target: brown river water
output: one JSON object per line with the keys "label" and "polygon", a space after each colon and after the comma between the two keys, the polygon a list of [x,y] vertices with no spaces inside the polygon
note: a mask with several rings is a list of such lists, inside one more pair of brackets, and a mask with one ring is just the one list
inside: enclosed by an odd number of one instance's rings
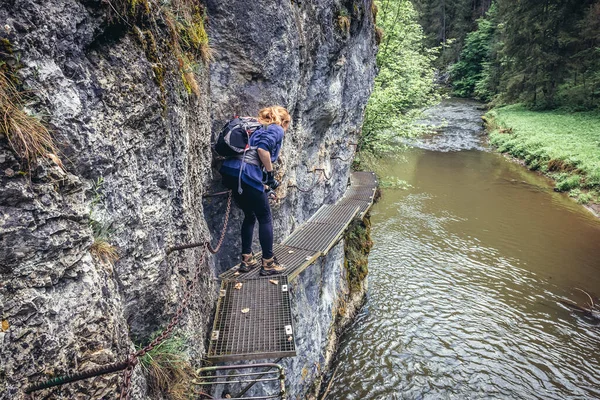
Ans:
{"label": "brown river water", "polygon": [[409,149],[382,163],[383,180],[404,180],[403,188],[383,189],[383,198],[372,209],[372,234],[375,244],[370,257],[369,289],[366,303],[355,322],[342,337],[336,364],[337,371],[326,399],[600,399],[600,323],[577,314],[560,303],[566,299],[584,305],[587,296],[574,288],[600,293],[600,221],[564,195],[554,192],[548,180],[486,149],[476,102],[450,100],[430,111],[433,119],[446,118],[447,126],[441,135],[413,142]]}

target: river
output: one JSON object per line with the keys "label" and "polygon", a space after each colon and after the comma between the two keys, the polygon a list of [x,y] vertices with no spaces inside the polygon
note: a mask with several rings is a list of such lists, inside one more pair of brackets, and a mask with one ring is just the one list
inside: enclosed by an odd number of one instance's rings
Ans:
{"label": "river", "polygon": [[551,181],[486,149],[477,102],[450,100],[429,111],[430,119],[447,120],[447,125],[439,135],[414,141],[408,150],[382,162],[383,181],[404,181],[399,188],[384,189],[382,198],[372,211],[372,233],[375,245],[370,255],[367,301],[356,320],[343,336],[335,365],[337,370],[326,399],[579,399],[600,398],[600,324],[573,312],[559,302],[566,299],[584,305],[588,297],[577,289],[600,292],[600,221],[563,194],[553,192]]}

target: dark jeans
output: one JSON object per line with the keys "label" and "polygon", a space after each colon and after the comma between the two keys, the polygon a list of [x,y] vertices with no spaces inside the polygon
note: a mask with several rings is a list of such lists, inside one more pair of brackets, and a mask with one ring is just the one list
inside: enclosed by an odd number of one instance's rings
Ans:
{"label": "dark jeans", "polygon": [[267,195],[264,191],[259,191],[243,182],[242,183],[243,194],[238,194],[238,178],[224,174],[222,176],[224,185],[233,191],[233,197],[236,203],[243,211],[245,215],[241,230],[242,240],[242,254],[250,254],[252,250],[253,233],[256,220],[259,222],[259,239],[262,250],[262,258],[269,259],[273,257],[273,231],[271,211]]}

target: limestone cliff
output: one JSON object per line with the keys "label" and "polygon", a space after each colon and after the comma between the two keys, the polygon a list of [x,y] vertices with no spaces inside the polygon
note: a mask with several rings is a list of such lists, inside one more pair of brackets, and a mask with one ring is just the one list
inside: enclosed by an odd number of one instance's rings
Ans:
{"label": "limestone cliff", "polygon": [[[10,147],[6,135],[0,135],[0,399],[21,398],[24,384],[49,376],[123,359],[138,344],[165,326],[182,297],[187,280],[198,264],[199,250],[190,250],[174,255],[168,264],[163,261],[166,246],[216,237],[222,225],[223,199],[202,200],[202,195],[220,188],[210,149],[210,136],[233,114],[254,114],[261,106],[280,104],[289,108],[294,122],[284,141],[283,163],[278,167],[288,184],[308,185],[312,180],[311,168],[324,168],[331,180],[320,179],[309,194],[285,188],[279,193],[284,198],[273,208],[276,241],[283,238],[324,203],[334,201],[345,191],[350,161],[330,160],[333,154],[346,158],[353,152],[347,143],[356,139],[375,72],[374,26],[370,0],[348,1],[319,0],[307,1],[208,1],[202,5],[190,0],[159,2],[140,0],[10,0],[0,3],[0,63],[27,94],[27,112],[39,115],[51,130],[59,148],[63,166],[44,156],[29,167]],[[301,374],[304,366],[296,359],[289,375],[294,397],[302,397],[322,371],[313,365],[322,361],[345,285],[338,280],[343,261],[341,246],[298,283],[298,293],[314,293],[295,312],[300,327],[315,323],[321,328],[304,334],[299,348],[305,350],[314,370]],[[217,292],[215,275],[233,265],[238,256],[240,213],[234,210],[223,251],[202,265],[201,284],[179,326],[193,360],[203,357]],[[35,398],[114,398],[119,375],[109,375],[42,392]],[[189,56],[190,25],[180,25],[191,9],[193,22],[206,25],[212,54]],[[89,251],[100,236],[116,248],[120,259],[111,265]],[[138,367],[134,376],[134,398],[148,398],[144,377]]]}

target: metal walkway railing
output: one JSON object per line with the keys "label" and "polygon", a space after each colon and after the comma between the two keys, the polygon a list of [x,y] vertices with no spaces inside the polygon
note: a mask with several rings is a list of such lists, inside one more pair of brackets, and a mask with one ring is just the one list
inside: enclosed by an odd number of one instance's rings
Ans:
{"label": "metal walkway railing", "polygon": [[[200,368],[197,372],[200,376],[193,384],[200,386],[206,386],[221,385],[225,386],[225,391],[223,399],[230,399],[234,400],[247,399],[267,399],[286,398],[285,375],[283,368],[279,365],[274,363],[260,363],[262,364],[242,365],[218,366]],[[246,392],[255,384],[259,382],[268,385],[269,383],[275,384],[267,394],[261,396],[243,397]],[[245,388],[238,390],[239,386],[246,384]],[[228,393],[231,389],[235,391],[234,394]],[[264,369],[258,372],[257,369]]]}
{"label": "metal walkway railing", "polygon": [[280,275],[267,278],[259,276],[259,267],[248,273],[239,273],[239,264],[219,276],[222,280],[221,289],[207,358],[214,361],[231,361],[296,356],[289,292],[287,284],[293,280],[320,257],[325,255],[340,241],[351,222],[356,218],[363,218],[373,203],[377,182],[373,172],[353,172],[351,176],[351,184],[342,198],[334,204],[324,205],[307,221],[298,228],[282,243],[274,246],[274,252],[279,262],[286,267],[286,271]]}

